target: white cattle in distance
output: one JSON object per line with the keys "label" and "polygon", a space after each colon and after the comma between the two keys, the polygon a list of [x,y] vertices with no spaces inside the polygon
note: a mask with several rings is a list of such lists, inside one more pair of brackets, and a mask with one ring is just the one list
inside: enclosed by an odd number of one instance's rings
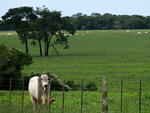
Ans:
{"label": "white cattle in distance", "polygon": [[125,31],[128,33],[131,31],[129,30]]}
{"label": "white cattle in distance", "polygon": [[[41,101],[45,106],[46,109],[49,104],[49,101],[51,102],[50,103],[54,101],[56,101],[51,99],[49,100],[48,101],[49,97],[48,95],[48,91],[49,81],[54,79],[49,78],[46,74],[42,74],[41,77],[37,76],[35,76],[31,78],[30,77],[28,89],[29,91],[29,95],[30,95],[34,110],[35,110],[35,112],[39,109],[40,109],[38,105],[38,100],[39,102],[38,97],[38,93],[39,95],[38,88],[39,84],[40,86],[41,93]],[[41,78],[41,82],[40,85],[38,80],[38,79]]]}
{"label": "white cattle in distance", "polygon": [[137,32],[136,34],[143,34],[141,32]]}
{"label": "white cattle in distance", "polygon": [[146,34],[150,33],[146,31],[145,34]]}

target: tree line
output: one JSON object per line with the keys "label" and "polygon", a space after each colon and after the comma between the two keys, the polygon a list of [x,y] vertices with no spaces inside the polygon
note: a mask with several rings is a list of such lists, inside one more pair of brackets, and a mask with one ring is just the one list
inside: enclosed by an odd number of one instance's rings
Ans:
{"label": "tree line", "polygon": [[[78,30],[102,30],[119,29],[150,29],[150,16],[132,15],[118,15],[106,13],[102,15],[98,13],[93,13],[89,16],[85,14],[80,13],[74,14],[73,15],[69,17],[70,16],[62,17],[68,20],[73,24],[75,29]],[[0,30],[14,30],[14,27],[12,26],[7,26],[6,28],[2,27],[3,20],[0,20]]]}
{"label": "tree line", "polygon": [[102,15],[98,13],[93,13],[89,16],[85,14],[80,13],[76,13],[78,14],[75,14],[70,17],[68,16],[64,18],[67,18],[73,24],[76,30],[102,30],[119,29],[150,29],[150,16],[146,16],[136,15],[117,15],[106,13]]}
{"label": "tree line", "polygon": [[69,17],[70,16],[62,17],[62,16],[60,11],[51,11],[43,6],[44,7],[40,8],[39,7],[35,10],[31,7],[22,7],[10,9],[8,11],[5,15],[2,16],[2,20],[0,22],[0,30],[15,30],[17,33],[21,42],[21,43],[25,45],[25,49],[28,54],[29,50],[28,45],[28,40],[32,40],[30,44],[37,45],[38,45],[40,54],[41,57],[43,54],[42,44],[44,43],[45,56],[49,56],[49,49],[50,47],[54,49],[57,54],[59,54],[59,53],[56,48],[55,45],[59,44],[63,45],[64,49],[68,49],[69,47],[68,40],[69,34],[74,34],[76,29],[77,30],[100,30],[121,29],[150,29],[150,16],[132,15],[115,15],[107,13],[106,13],[102,15],[98,13],[93,13],[89,16],[85,14],[79,13],[73,15]]}

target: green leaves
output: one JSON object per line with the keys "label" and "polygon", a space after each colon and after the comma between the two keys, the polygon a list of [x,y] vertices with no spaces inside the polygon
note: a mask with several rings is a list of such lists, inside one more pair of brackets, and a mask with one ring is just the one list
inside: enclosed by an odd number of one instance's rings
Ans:
{"label": "green leaves", "polygon": [[[25,53],[15,48],[12,48],[12,50],[9,50],[5,47],[7,46],[1,45],[0,46],[0,75],[6,73],[4,74],[8,74],[12,73],[11,74],[15,73],[15,71],[19,71],[20,72],[26,64],[26,66],[29,66],[32,62],[33,64],[32,57],[27,53]],[[12,69],[9,68],[14,68]]]}
{"label": "green leaves", "polygon": [[45,44],[45,56],[48,56],[49,47],[51,47],[58,53],[57,49],[55,47],[56,44],[60,44],[65,47],[63,48],[67,48],[69,47],[68,42],[68,36],[64,34],[66,33],[73,34],[75,33],[75,30],[72,24],[66,19],[61,17],[61,12],[57,11],[51,11],[47,8],[43,7],[44,8],[38,8],[35,10],[34,11],[32,7],[22,7],[18,8],[11,9],[1,18],[4,20],[5,26],[13,26],[17,33],[20,39],[22,44],[25,44],[25,48],[27,53],[28,53],[28,40],[30,39],[34,40],[33,41],[35,46],[36,41],[38,42],[40,50],[40,56],[42,56],[42,49],[41,42],[43,41]]}
{"label": "green leaves", "polygon": [[[21,76],[21,70],[23,70],[24,66],[29,66],[32,62],[33,64],[32,57],[27,53],[25,53],[15,48],[12,48],[12,50],[8,50],[6,46],[2,45],[0,45],[0,86],[1,84],[0,89],[7,89],[9,88],[8,83],[9,85],[9,78],[21,78],[22,74]],[[12,85],[19,84],[19,81],[16,81],[12,83]],[[5,86],[6,84],[6,87],[3,87],[3,85]]]}

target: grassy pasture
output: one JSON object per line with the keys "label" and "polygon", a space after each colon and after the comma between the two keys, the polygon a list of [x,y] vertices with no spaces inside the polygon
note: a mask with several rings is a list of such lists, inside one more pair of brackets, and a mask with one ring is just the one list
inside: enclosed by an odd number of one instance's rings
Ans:
{"label": "grassy pasture", "polygon": [[[69,39],[70,49],[66,50],[62,50],[61,46],[57,46],[60,55],[58,57],[50,48],[50,55],[47,57],[39,57],[39,47],[34,47],[29,44],[29,52],[33,57],[34,63],[28,67],[23,70],[23,73],[28,75],[32,72],[48,72],[53,73],[63,79],[70,80],[75,80],[75,83],[80,83],[82,78],[84,81],[84,85],[90,81],[95,81],[98,87],[98,92],[84,92],[84,105],[85,106],[83,111],[88,112],[92,113],[101,112],[101,80],[102,76],[106,76],[108,79],[108,87],[109,95],[108,93],[109,101],[109,109],[111,113],[116,113],[120,112],[120,80],[124,79],[124,84],[123,91],[124,89],[123,100],[124,102],[123,107],[125,113],[129,112],[134,113],[138,112],[138,101],[139,81],[142,80],[142,110],[146,113],[150,110],[150,90],[149,86],[150,84],[150,34],[143,33],[150,30],[131,30],[128,34],[125,30],[95,30],[88,33],[85,31],[77,31],[78,36],[76,35],[70,37]],[[25,51],[24,46],[20,42],[15,32],[11,32],[15,35],[6,36],[9,32],[0,32],[0,43],[5,45],[9,48],[15,47],[21,50]],[[67,92],[66,95],[67,97],[65,105],[66,107],[66,113],[68,113],[71,109],[74,113],[76,112],[80,112],[80,108],[79,106],[80,102],[80,98],[78,99],[75,97],[80,97],[80,92]],[[53,97],[58,101],[52,105],[52,110],[54,108],[60,110],[62,102],[62,92],[54,92],[52,97]],[[24,105],[30,106],[31,102]],[[143,34],[135,34],[139,31]],[[30,98],[26,95],[27,100]],[[69,100],[73,97],[72,101]],[[93,110],[92,112],[89,110]],[[44,47],[43,50],[44,53]],[[58,111],[55,112],[58,113]]]}
{"label": "grassy pasture", "polygon": [[[144,31],[150,31],[150,30],[132,30],[128,33],[124,30],[97,30],[93,31],[89,31],[88,35],[85,31],[76,31],[79,35],[71,36],[69,39],[70,49],[64,50],[59,46],[57,47],[60,54],[58,57],[51,49],[50,55],[47,57],[39,57],[39,47],[34,47],[29,44],[29,51],[31,55],[32,55],[34,59],[34,63],[30,66],[25,68],[23,71],[24,74],[28,74],[32,72],[32,71],[37,72],[49,72],[54,73],[61,78],[78,80],[82,78],[85,79],[90,79],[101,78],[102,76],[106,76],[112,79],[127,79],[139,80],[143,79],[146,80],[149,78],[150,66],[150,34],[145,34],[144,35]],[[0,43],[6,44],[8,48],[16,47],[24,51],[24,45],[22,45],[18,39],[17,35],[6,36],[1,34],[8,33],[9,32],[0,32],[0,39]],[[137,31],[141,31],[143,34],[136,35]],[[82,35],[84,32],[84,36]]]}
{"label": "grassy pasture", "polygon": [[[22,92],[20,91],[12,91],[11,102],[11,109],[9,109],[9,92],[5,91],[0,91],[1,95],[0,96],[0,102],[1,106],[0,107],[0,113],[21,113],[22,111]],[[99,92],[93,92],[85,91],[83,94],[83,113],[101,113],[102,105],[102,94]],[[74,91],[70,92],[65,92],[64,112],[67,113],[80,113],[81,107],[81,97],[80,99],[81,94],[80,91]],[[139,104],[138,99],[138,94],[135,92],[131,93],[128,92],[123,94],[123,113],[138,113]],[[109,113],[120,113],[120,97],[119,99],[120,93],[113,93],[109,92],[108,95],[109,99],[108,100]],[[62,109],[62,92],[53,91],[52,94],[52,98],[56,99],[56,100],[51,106],[51,113],[61,113]],[[149,102],[150,96],[149,98],[150,93],[149,93],[145,92],[147,93],[142,93],[142,103],[141,110],[142,108],[142,113],[148,113],[150,110],[150,100]],[[24,110],[23,108],[24,113],[33,113],[33,108],[30,99],[29,94],[28,96],[28,91],[25,91],[24,102]],[[48,111],[46,112],[44,108],[44,106],[42,106],[42,113],[48,113]]]}

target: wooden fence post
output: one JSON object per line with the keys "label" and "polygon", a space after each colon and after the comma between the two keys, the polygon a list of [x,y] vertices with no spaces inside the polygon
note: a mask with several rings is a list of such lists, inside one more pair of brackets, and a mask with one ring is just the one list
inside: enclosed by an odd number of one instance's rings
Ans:
{"label": "wooden fence post", "polygon": [[64,90],[65,80],[63,78],[63,94],[62,107],[62,113],[64,113],[64,92],[65,88]]}
{"label": "wooden fence post", "polygon": [[107,87],[107,79],[108,78],[104,77],[102,79],[102,113],[108,113],[108,105],[107,92],[108,92]]}
{"label": "wooden fence post", "polygon": [[10,87],[8,88],[10,88],[9,101],[9,108],[11,108],[11,89],[12,79],[10,77]]}
{"label": "wooden fence post", "polygon": [[140,84],[139,93],[139,113],[141,113],[141,82],[140,80]]}
{"label": "wooden fence post", "polygon": [[23,113],[23,109],[24,101],[24,77],[23,79],[23,88],[22,101],[22,113]]}
{"label": "wooden fence post", "polygon": [[82,113],[82,109],[83,101],[83,78],[81,81],[81,113]]}
{"label": "wooden fence post", "polygon": [[122,99],[123,87],[123,80],[121,80],[121,113],[122,113]]}
{"label": "wooden fence post", "polygon": [[50,113],[50,105],[51,93],[51,81],[50,79],[49,84],[48,90],[49,100],[48,98],[49,102],[49,113]]}
{"label": "wooden fence post", "polygon": [[37,107],[37,112],[40,112],[41,104],[41,77],[39,75],[38,82],[37,95],[37,102],[36,109]]}

